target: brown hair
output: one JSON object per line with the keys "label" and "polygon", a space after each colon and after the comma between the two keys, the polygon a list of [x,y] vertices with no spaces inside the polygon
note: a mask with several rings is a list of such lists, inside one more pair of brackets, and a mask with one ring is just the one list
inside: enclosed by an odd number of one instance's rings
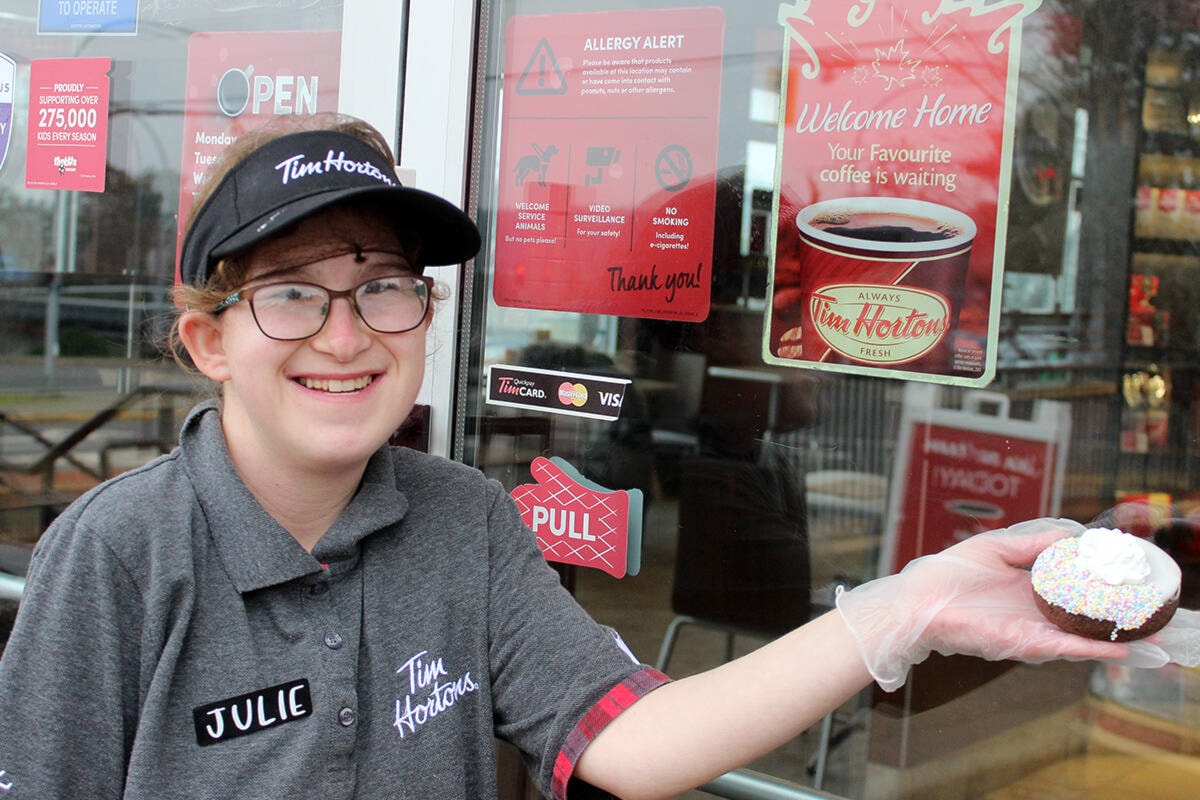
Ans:
{"label": "brown hair", "polygon": [[[338,113],[322,113],[308,116],[276,117],[263,126],[241,134],[234,143],[228,146],[205,174],[205,178],[189,213],[185,231],[191,227],[198,213],[230,170],[252,152],[266,144],[283,136],[307,130],[327,130],[350,134],[372,146],[394,165],[395,159],[389,144],[380,132],[364,120]],[[190,311],[211,312],[221,301],[245,282],[249,259],[244,251],[220,260],[203,286],[176,285],[173,294],[177,309],[164,344],[164,349],[184,370],[195,371],[179,335],[179,316]]]}

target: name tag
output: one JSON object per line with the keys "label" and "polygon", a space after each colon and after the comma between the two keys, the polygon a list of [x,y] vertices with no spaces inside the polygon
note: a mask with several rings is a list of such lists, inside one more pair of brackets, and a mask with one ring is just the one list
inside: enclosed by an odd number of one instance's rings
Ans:
{"label": "name tag", "polygon": [[200,706],[193,709],[193,718],[197,742],[201,747],[255,733],[309,716],[313,713],[309,683],[305,678]]}

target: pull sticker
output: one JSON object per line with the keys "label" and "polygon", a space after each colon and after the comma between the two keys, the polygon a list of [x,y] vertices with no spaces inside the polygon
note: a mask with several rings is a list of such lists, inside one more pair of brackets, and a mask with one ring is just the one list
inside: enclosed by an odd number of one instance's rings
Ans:
{"label": "pull sticker", "polygon": [[640,568],[641,529],[643,501],[639,489],[611,490],[587,480],[571,465],[563,459],[538,457],[531,463],[531,474],[537,483],[518,486],[511,494],[518,506],[523,520],[533,531],[547,560],[598,569],[618,578],[637,574]]}

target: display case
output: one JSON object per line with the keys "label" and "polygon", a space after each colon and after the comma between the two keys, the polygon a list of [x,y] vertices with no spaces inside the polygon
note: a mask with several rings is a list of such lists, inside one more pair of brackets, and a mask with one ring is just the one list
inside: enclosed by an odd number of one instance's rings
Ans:
{"label": "display case", "polygon": [[1129,493],[1157,492],[1162,496],[1162,513],[1168,513],[1192,492],[1196,478],[1198,407],[1193,399],[1200,370],[1200,313],[1198,309],[1200,269],[1200,39],[1184,30],[1160,30],[1148,46],[1145,57],[1140,115],[1140,129],[1121,382],[1122,408],[1118,491]]}

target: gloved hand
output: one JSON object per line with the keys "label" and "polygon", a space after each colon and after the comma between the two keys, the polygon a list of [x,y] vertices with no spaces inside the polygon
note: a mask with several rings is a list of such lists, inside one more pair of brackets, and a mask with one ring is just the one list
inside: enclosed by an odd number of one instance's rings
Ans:
{"label": "gloved hand", "polygon": [[1039,519],[976,535],[940,553],[915,559],[896,575],[878,579],[838,594],[835,604],[860,649],[870,673],[885,691],[893,691],[904,684],[910,667],[924,660],[932,652],[977,656],[990,660],[1014,659],[1034,664],[1055,659],[1074,660],[1104,659],[1141,667],[1156,667],[1170,661],[1192,666],[1200,664],[1200,613],[1179,611],[1170,625],[1155,636],[1132,645],[1089,639],[1064,632],[1044,618],[1034,602],[1028,567],[1045,547],[1061,537],[1082,533],[1083,526],[1071,520]]}
{"label": "gloved hand", "polygon": [[1159,632],[1146,639],[1128,643],[1130,654],[1118,662],[1128,666],[1146,668],[1158,668],[1170,663],[1192,668],[1200,666],[1200,611],[1179,608],[1175,613],[1171,621]]}

